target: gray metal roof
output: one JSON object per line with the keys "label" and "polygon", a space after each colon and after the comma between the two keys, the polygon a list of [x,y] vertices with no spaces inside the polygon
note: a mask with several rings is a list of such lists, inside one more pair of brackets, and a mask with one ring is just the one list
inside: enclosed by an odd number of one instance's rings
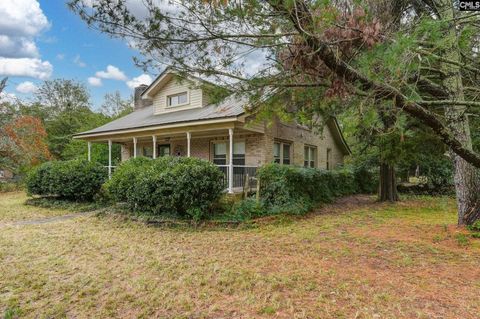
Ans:
{"label": "gray metal roof", "polygon": [[153,114],[154,107],[152,106],[137,110],[125,116],[94,129],[76,134],[74,136],[79,136],[91,134],[129,129],[140,128],[177,123],[187,122],[234,117],[241,115],[245,112],[244,108],[248,101],[248,97],[240,97],[232,95],[227,98],[218,104],[213,104],[200,108],[189,109],[180,111],[174,111],[157,115]]}

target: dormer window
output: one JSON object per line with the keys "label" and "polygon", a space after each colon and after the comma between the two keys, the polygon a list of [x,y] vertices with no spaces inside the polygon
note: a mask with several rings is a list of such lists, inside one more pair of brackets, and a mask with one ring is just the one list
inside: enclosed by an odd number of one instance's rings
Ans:
{"label": "dormer window", "polygon": [[188,92],[183,92],[176,94],[167,96],[167,106],[170,107],[178,106],[188,104]]}

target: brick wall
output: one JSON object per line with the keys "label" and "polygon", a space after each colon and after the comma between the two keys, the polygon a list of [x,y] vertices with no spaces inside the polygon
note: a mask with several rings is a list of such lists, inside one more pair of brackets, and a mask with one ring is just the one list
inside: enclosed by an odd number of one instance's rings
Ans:
{"label": "brick wall", "polygon": [[273,161],[273,144],[275,140],[291,143],[291,154],[294,165],[304,165],[304,146],[307,145],[316,147],[317,157],[316,168],[326,168],[327,149],[330,149],[330,160],[332,167],[343,163],[344,156],[339,146],[334,139],[331,131],[329,127],[325,126],[322,133],[315,133],[308,129],[306,129],[295,124],[287,124],[276,121],[266,130],[266,154],[267,162]]}

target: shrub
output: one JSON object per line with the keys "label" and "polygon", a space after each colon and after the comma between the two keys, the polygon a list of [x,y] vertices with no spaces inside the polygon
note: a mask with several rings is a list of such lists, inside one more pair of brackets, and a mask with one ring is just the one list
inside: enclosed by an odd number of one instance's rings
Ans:
{"label": "shrub", "polygon": [[130,160],[120,166],[106,186],[106,190],[111,194],[112,198],[125,201],[131,210],[158,215],[167,214],[197,220],[205,218],[209,213],[211,206],[220,196],[223,190],[223,174],[217,167],[207,161],[196,158],[172,157],[167,156],[151,160]]}
{"label": "shrub", "polygon": [[353,172],[355,177],[355,181],[358,187],[358,191],[361,193],[370,194],[377,192],[378,188],[379,181],[378,172],[377,170],[368,169],[364,167],[354,167]]}
{"label": "shrub", "polygon": [[467,226],[467,229],[471,231],[471,236],[474,238],[480,238],[480,220],[476,220],[472,225]]}
{"label": "shrub", "polygon": [[229,214],[228,215],[229,218],[236,221],[244,221],[264,216],[268,214],[268,212],[263,201],[258,202],[252,198],[247,198],[237,202],[233,205]]}
{"label": "shrub", "polygon": [[47,162],[39,166],[35,169],[31,171],[26,180],[26,186],[29,194],[45,196],[57,196],[65,199],[74,200],[91,200],[101,187],[107,178],[107,171],[101,164],[94,162],[90,162],[83,160],[72,160],[70,161],[61,161]]}
{"label": "shrub", "polygon": [[111,178],[104,186],[105,191],[110,195],[111,199],[117,202],[127,202],[127,198],[128,194],[132,194],[134,190],[132,189],[136,184],[135,180],[140,176],[143,171],[152,165],[152,159],[144,157],[139,157],[137,158],[133,158],[121,163],[115,170]]}
{"label": "shrub", "polygon": [[260,195],[271,213],[281,212],[287,212],[299,214],[309,211],[315,204],[331,202],[337,197],[355,193],[360,191],[355,176],[352,171],[345,169],[331,171],[309,168],[272,164],[267,164],[259,170],[258,175],[261,185]]}

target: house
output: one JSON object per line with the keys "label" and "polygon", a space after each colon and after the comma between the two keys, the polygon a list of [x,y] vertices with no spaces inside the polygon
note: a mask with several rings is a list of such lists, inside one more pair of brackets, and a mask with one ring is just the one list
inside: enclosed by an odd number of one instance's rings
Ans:
{"label": "house", "polygon": [[293,123],[282,123],[278,119],[269,124],[255,121],[255,116],[245,111],[249,98],[239,98],[233,95],[217,103],[210,103],[209,92],[201,88],[201,80],[194,77],[182,77],[172,69],[167,69],[149,86],[143,85],[135,89],[134,109],[132,113],[97,128],[77,134],[74,138],[88,141],[88,158],[90,159],[91,143],[108,143],[110,152],[108,169],[110,175],[113,168],[111,160],[111,144],[116,143],[121,145],[121,156],[122,162],[132,157],[145,156],[155,158],[159,156],[193,156],[208,160],[217,165],[225,174],[225,181],[230,193],[242,186],[246,174],[253,176],[259,166],[271,162],[290,164],[329,169],[343,163],[344,157],[350,153],[336,120],[329,120],[322,135],[316,134],[306,127]]}
{"label": "house", "polygon": [[9,181],[14,179],[14,175],[12,171],[8,169],[1,169],[0,167],[0,182],[4,181]]}

